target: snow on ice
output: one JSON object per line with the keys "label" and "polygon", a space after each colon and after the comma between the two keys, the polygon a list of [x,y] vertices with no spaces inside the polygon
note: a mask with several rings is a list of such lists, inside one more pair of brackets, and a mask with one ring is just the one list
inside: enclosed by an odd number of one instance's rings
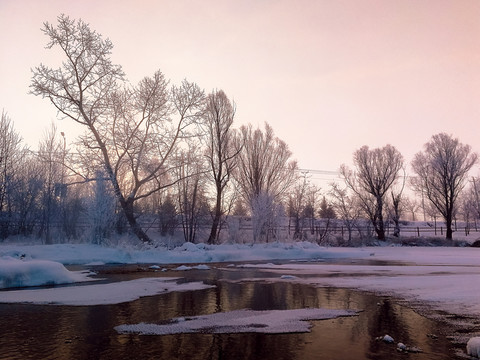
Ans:
{"label": "snow on ice", "polygon": [[135,280],[103,284],[84,285],[64,287],[33,289],[5,291],[0,291],[0,303],[24,303],[58,305],[71,305],[75,306],[116,304],[126,302],[133,301],[141,297],[176,291],[189,291],[200,290],[215,287],[200,282],[176,283],[177,278],[143,278]]}
{"label": "snow on ice", "polygon": [[254,311],[252,310],[240,310],[186,318],[182,317],[173,319],[167,324],[151,324],[145,323],[126,325],[121,325],[114,328],[120,333],[132,333],[144,335],[164,335],[184,333],[242,333],[249,332],[274,334],[275,333],[297,333],[308,332],[311,326],[310,320],[321,320],[356,315],[357,311],[347,310],[324,309],[308,308],[306,309]]}

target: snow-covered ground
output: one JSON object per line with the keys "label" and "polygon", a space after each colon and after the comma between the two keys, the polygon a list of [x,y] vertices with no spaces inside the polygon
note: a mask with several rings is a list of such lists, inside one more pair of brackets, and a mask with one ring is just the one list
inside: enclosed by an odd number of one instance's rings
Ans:
{"label": "snow-covered ground", "polygon": [[[166,270],[164,265],[173,270],[200,269],[207,272],[213,266],[235,271],[239,267],[259,268],[272,273],[263,281],[286,281],[304,283],[322,286],[345,287],[391,295],[415,303],[427,304],[431,308],[452,314],[467,315],[480,320],[479,286],[480,282],[480,249],[468,247],[402,247],[396,246],[349,248],[328,248],[305,242],[293,243],[279,243],[248,245],[221,245],[215,246],[187,243],[173,250],[154,248],[110,248],[93,245],[58,244],[54,245],[0,245],[0,287],[23,287],[81,282],[91,280],[88,272],[75,272],[67,270],[64,265],[86,265],[94,271],[96,265],[109,263],[128,264],[149,264],[153,269]],[[82,305],[117,303],[169,291],[194,291],[207,287],[204,283],[178,284],[172,279],[160,278],[146,278],[138,280],[120,282],[113,284],[79,284],[75,286],[6,290],[0,291],[0,303],[24,302],[28,303]],[[274,260],[285,260],[280,264],[273,264]],[[250,261],[254,264],[238,264]]]}

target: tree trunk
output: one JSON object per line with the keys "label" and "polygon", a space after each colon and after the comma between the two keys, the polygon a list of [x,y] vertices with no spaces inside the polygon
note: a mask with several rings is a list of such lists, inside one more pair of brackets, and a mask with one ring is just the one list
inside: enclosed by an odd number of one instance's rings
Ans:
{"label": "tree trunk", "polygon": [[212,226],[208,241],[208,244],[215,244],[217,239],[219,223],[222,215],[221,206],[222,194],[221,185],[220,187],[218,183],[217,186],[217,190],[216,203],[212,225]]}
{"label": "tree trunk", "polygon": [[449,213],[446,218],[446,239],[448,240],[452,240],[453,238],[452,221],[452,217]]}
{"label": "tree trunk", "polygon": [[396,237],[400,237],[400,223],[398,217],[396,217],[393,219],[395,224],[394,231],[393,235]]}
{"label": "tree trunk", "polygon": [[383,216],[382,212],[383,208],[383,202],[381,198],[377,198],[377,199],[376,220],[374,224],[374,227],[377,234],[377,239],[383,241],[385,240],[385,234]]}
{"label": "tree trunk", "polygon": [[152,241],[149,237],[143,230],[136,220],[133,209],[133,201],[134,200],[130,199],[120,201],[123,210],[128,223],[134,234],[142,241],[151,245]]}
{"label": "tree trunk", "polygon": [[377,239],[383,241],[385,241],[385,232],[383,226],[380,226],[375,229],[377,234]]}

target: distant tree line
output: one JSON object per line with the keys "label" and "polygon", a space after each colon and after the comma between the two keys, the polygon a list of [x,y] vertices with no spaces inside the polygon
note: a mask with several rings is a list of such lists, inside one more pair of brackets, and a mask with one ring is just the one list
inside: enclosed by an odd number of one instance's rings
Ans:
{"label": "distant tree line", "polygon": [[[416,217],[420,208],[430,217],[442,217],[446,225],[446,238],[452,239],[452,220],[461,215],[466,221],[480,216],[479,183],[477,178],[469,178],[469,173],[478,160],[470,147],[443,133],[435,135],[415,157],[411,164],[415,174],[408,177],[403,156],[391,145],[374,149],[364,145],[353,154],[353,169],[342,164],[340,173],[345,185],[334,184],[324,191],[313,184],[306,173],[301,174],[286,143],[275,135],[272,127],[266,123],[262,129],[247,125],[234,129],[236,106],[221,89],[206,93],[196,84],[185,80],[178,86],[172,85],[160,70],[133,86],[128,82],[122,68],[111,61],[112,43],[90,28],[88,24],[60,15],[56,25],[45,23],[42,30],[49,40],[46,48],[59,48],[65,57],[59,69],[41,64],[33,70],[30,93],[50,100],[60,117],[81,124],[85,131],[74,143],[67,144],[65,136],[52,125],[39,142],[38,151],[32,151],[24,145],[7,113],[3,110],[0,122],[0,235],[2,239],[15,235],[38,236],[48,243],[64,239],[83,239],[99,244],[116,232],[133,232],[142,242],[153,243],[149,228],[156,223],[161,237],[168,238],[181,228],[184,241],[218,243],[226,232],[231,240],[240,226],[227,218],[249,219],[253,233],[250,241],[259,242],[278,239],[277,228],[287,218],[293,239],[308,239],[310,234],[321,242],[334,218],[342,222],[347,232],[347,244],[351,243],[359,223],[367,219],[379,241],[386,238],[385,223],[394,223],[394,236],[400,236],[400,222],[407,212]],[[419,196],[412,199],[403,194],[407,185]]]}

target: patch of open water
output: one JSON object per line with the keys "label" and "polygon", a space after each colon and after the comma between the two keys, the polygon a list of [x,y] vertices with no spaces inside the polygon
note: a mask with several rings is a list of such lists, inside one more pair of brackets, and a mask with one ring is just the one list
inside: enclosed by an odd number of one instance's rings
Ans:
{"label": "patch of open water", "polygon": [[[459,359],[452,344],[444,337],[440,325],[393,301],[387,297],[380,297],[347,289],[321,288],[285,282],[237,281],[243,279],[252,279],[266,277],[266,273],[253,269],[239,269],[227,271],[221,269],[159,272],[141,271],[147,267],[124,266],[120,267],[103,267],[100,277],[105,277],[110,281],[118,281],[147,276],[182,276],[184,281],[204,281],[217,287],[200,291],[167,293],[117,305],[85,306],[51,306],[16,304],[0,304],[0,359],[226,359],[338,359],[349,360],[376,359],[403,359],[434,360]],[[186,334],[159,336],[149,335],[118,334],[113,327],[123,324],[162,322],[175,317],[201,315],[240,309],[264,310],[273,309],[294,309],[307,307],[363,310],[358,316],[352,317],[315,321],[310,333],[298,334]],[[407,355],[396,350],[396,342],[421,348],[424,352]],[[387,344],[375,338],[387,334],[395,338],[395,344]]]}

